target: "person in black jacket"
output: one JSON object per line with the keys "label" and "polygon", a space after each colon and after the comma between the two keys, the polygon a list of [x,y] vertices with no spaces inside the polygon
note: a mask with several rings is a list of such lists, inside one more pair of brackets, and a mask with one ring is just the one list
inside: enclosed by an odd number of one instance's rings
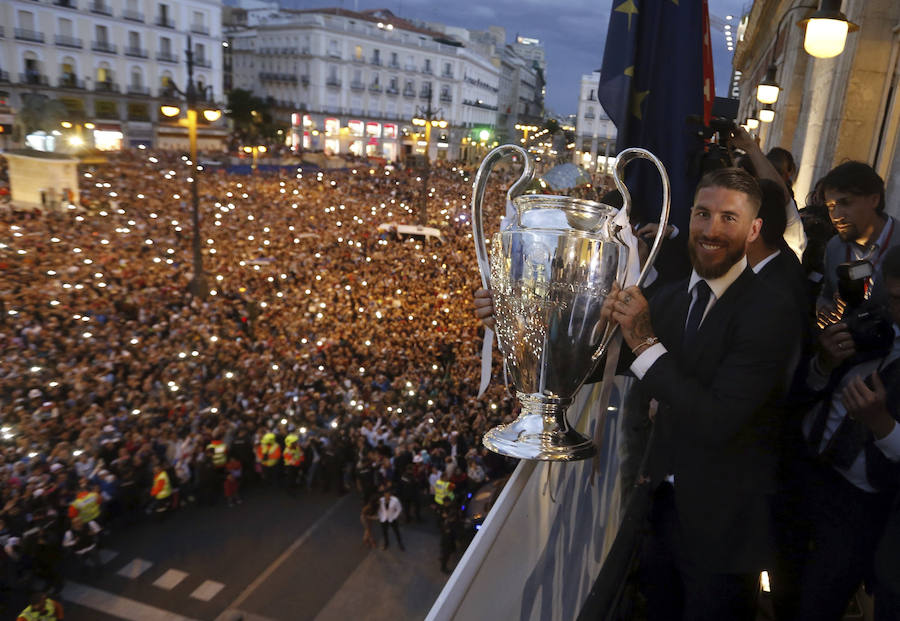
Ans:
{"label": "person in black jacket", "polygon": [[658,401],[649,475],[656,488],[651,518],[652,530],[642,561],[649,619],[754,619],[760,572],[770,564],[774,550],[769,497],[774,490],[776,448],[772,440],[780,398],[785,392],[800,339],[785,318],[796,312],[748,267],[746,248],[759,236],[761,194],[757,182],[742,169],[722,169],[707,174],[699,184],[691,214],[688,245],[693,269],[690,279],[660,290],[649,304],[638,287],[616,290],[607,297],[603,313],[621,326],[624,341],[636,357],[631,367],[646,393]]}

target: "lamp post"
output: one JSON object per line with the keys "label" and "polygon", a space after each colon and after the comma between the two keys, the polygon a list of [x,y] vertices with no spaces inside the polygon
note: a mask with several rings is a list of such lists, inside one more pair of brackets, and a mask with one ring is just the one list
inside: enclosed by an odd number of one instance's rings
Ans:
{"label": "lamp post", "polygon": [[516,124],[514,128],[523,132],[523,138],[521,139],[521,143],[527,146],[527,141],[529,132],[533,132],[539,129],[537,126],[532,125]]}
{"label": "lamp post", "polygon": [[258,165],[258,153],[267,153],[267,147],[263,145],[254,145],[252,146],[244,146],[243,149],[244,152],[252,155],[251,164],[251,170],[256,172]]}
{"label": "lamp post", "polygon": [[425,128],[425,168],[423,176],[423,183],[420,195],[420,204],[418,216],[418,224],[421,226],[426,226],[428,221],[427,202],[428,183],[430,174],[430,136],[432,127],[437,127],[443,130],[449,126],[446,120],[440,119],[441,109],[432,109],[432,91],[429,84],[427,106],[423,109],[417,106],[417,116],[411,120],[414,125]]}
{"label": "lamp post", "polygon": [[[192,168],[191,183],[192,207],[192,225],[193,229],[192,242],[193,276],[189,285],[189,289],[196,298],[205,298],[209,292],[203,267],[202,250],[200,230],[198,183],[197,173],[202,170],[197,161],[197,120],[200,100],[198,93],[203,95],[202,101],[206,101],[205,88],[201,90],[195,85],[193,77],[193,54],[190,35],[188,36],[186,53],[187,71],[187,86],[183,92],[170,82],[169,85],[184,98],[186,104],[187,124],[189,138],[190,164]],[[215,123],[221,116],[221,109],[203,107],[202,113],[206,121]],[[181,113],[180,107],[173,105],[161,105],[160,110],[165,117],[174,118]]]}

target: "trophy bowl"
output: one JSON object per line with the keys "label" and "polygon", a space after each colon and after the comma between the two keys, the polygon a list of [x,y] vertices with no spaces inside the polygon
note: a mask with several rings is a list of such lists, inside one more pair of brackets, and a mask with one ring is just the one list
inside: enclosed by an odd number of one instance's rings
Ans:
{"label": "trophy bowl", "polygon": [[[476,175],[472,222],[483,282],[492,292],[497,339],[522,411],[513,422],[492,429],[483,437],[484,446],[498,453],[517,458],[556,461],[570,461],[590,458],[596,451],[591,439],[574,430],[567,420],[566,411],[577,391],[594,370],[612,338],[613,329],[601,315],[603,305],[615,282],[623,287],[630,250],[619,234],[618,209],[600,203],[562,196],[534,195],[515,196],[516,191],[528,185],[534,172],[529,155],[517,145],[503,145],[488,154]],[[514,222],[492,236],[489,249],[484,242],[481,209],[487,174],[495,161],[510,151],[523,157],[526,171],[507,193],[517,213]],[[635,148],[620,155],[622,166],[635,157],[655,157]],[[643,279],[658,249],[660,232],[638,282]],[[662,222],[659,231],[663,232],[668,216],[668,195],[666,187]],[[627,189],[620,186],[628,206]]]}

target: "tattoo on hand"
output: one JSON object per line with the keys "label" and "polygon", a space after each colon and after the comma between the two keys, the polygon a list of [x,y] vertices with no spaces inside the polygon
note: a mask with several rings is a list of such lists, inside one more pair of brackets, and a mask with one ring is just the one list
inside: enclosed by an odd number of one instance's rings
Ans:
{"label": "tattoo on hand", "polygon": [[632,332],[635,337],[639,339],[644,339],[653,336],[653,329],[650,320],[650,315],[649,310],[644,310],[635,316],[634,325]]}

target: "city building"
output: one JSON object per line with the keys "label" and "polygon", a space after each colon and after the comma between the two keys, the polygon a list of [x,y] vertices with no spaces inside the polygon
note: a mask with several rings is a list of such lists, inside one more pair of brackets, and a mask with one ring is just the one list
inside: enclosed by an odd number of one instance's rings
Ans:
{"label": "city building", "polygon": [[[0,91],[0,99],[5,99],[14,112],[21,108],[25,93],[41,93],[64,104],[73,132],[90,145],[103,149],[140,145],[186,146],[187,129],[160,116],[159,104],[179,98],[170,87],[186,88],[187,78],[185,55],[189,39],[192,47],[195,79],[209,100],[223,102],[222,77],[221,0],[6,0],[0,4]],[[225,132],[221,125],[200,127],[200,148],[221,145]],[[55,141],[51,131],[47,136],[32,136],[32,141],[36,144]]]}
{"label": "city building", "polygon": [[514,52],[521,57],[531,62],[532,65],[537,67],[546,75],[547,68],[546,57],[544,48],[538,39],[521,36],[517,35],[516,40],[511,46]]}
{"label": "city building", "polygon": [[[394,16],[387,10],[358,12],[335,8],[307,10],[279,9],[275,4],[253,0],[229,11],[225,34],[231,58],[231,84],[272,101],[278,114],[292,125],[291,140],[296,148],[381,157],[391,160],[429,152],[431,159],[457,159],[475,147],[482,152],[496,141],[500,70],[492,61],[453,36]],[[427,133],[413,118],[435,120]]]}
{"label": "city building", "polygon": [[607,172],[616,154],[616,128],[598,100],[597,91],[601,72],[595,71],[590,74],[582,74],[577,113],[575,123],[575,136],[574,163],[593,171]]}
{"label": "city building", "polygon": [[[799,167],[794,193],[801,207],[816,182],[832,167],[848,159],[864,161],[874,166],[887,184],[887,210],[896,216],[900,214],[900,84],[900,4],[895,0],[844,0],[842,11],[859,29],[848,34],[844,48],[838,55],[830,58],[815,58],[804,51],[805,30],[794,25],[813,13],[808,3],[792,0],[756,0],[738,31],[733,69],[741,72],[740,103],[740,123],[751,117],[759,122],[757,131],[765,151],[778,145],[791,151]],[[768,75],[780,86],[770,122],[759,116],[762,105],[757,99],[757,87]]]}

